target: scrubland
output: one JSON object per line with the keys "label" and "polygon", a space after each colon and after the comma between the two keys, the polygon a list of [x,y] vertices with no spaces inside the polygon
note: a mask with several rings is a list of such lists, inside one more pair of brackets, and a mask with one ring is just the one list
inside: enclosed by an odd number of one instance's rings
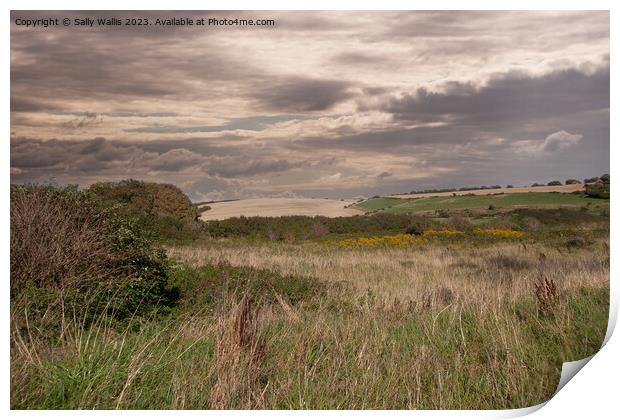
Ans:
{"label": "scrubland", "polygon": [[[11,408],[252,409],[373,409],[498,409],[531,406],[550,399],[558,383],[562,362],[587,357],[598,350],[606,332],[609,300],[609,219],[605,209],[591,206],[578,210],[540,210],[488,215],[474,224],[460,214],[439,220],[393,215],[360,216],[329,220],[318,218],[242,219],[215,223],[193,240],[155,240],[129,235],[133,253],[118,252],[116,238],[108,238],[117,269],[110,271],[126,280],[102,279],[96,293],[79,285],[61,283],[61,273],[40,283],[11,281]],[[12,232],[21,232],[19,207],[22,192],[12,197]],[[157,293],[139,288],[165,276],[166,286]],[[121,227],[137,235],[140,224],[123,215]],[[65,233],[84,225],[82,216],[65,225]],[[31,256],[15,244],[14,259]],[[155,257],[158,245],[164,247],[167,257]],[[61,200],[58,212],[72,206]]]}

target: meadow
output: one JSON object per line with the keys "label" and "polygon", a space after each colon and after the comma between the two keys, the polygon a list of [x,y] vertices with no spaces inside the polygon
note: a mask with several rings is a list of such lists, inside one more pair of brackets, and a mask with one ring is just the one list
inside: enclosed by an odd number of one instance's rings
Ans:
{"label": "meadow", "polygon": [[516,207],[547,207],[597,205],[605,205],[598,199],[587,197],[582,194],[547,192],[528,192],[524,193],[503,193],[483,195],[476,195],[436,196],[411,199],[387,198],[373,198],[354,205],[351,207],[365,211],[382,211],[392,213],[405,213],[428,212],[440,210],[465,209],[505,208]]}
{"label": "meadow", "polygon": [[[337,218],[308,217],[236,218],[188,227],[192,238],[166,237],[171,228],[168,218],[153,219],[114,204],[109,217],[117,224],[101,227],[109,236],[111,257],[97,278],[96,292],[89,286],[12,259],[11,342],[11,408],[250,409],[498,409],[531,406],[550,399],[557,385],[563,362],[587,357],[598,350],[606,332],[609,300],[609,214],[604,199],[594,205],[571,208],[544,208],[489,211],[469,217],[458,211],[439,217],[381,213]],[[49,192],[12,190],[12,232],[20,232],[21,220],[29,221],[34,199],[59,209],[96,207],[98,215],[109,203],[73,192]],[[83,232],[88,214],[79,213],[74,224],[63,223],[63,232]],[[12,258],[31,256],[12,235]],[[36,270],[47,282],[16,282]],[[43,225],[40,232],[24,230],[31,242],[46,234]],[[116,232],[124,231],[123,249],[132,248],[130,255],[119,249]],[[151,238],[140,236],[160,223],[165,224]],[[155,282],[162,287],[154,291],[149,285]],[[108,265],[119,266],[108,273]],[[106,248],[94,241],[97,250]]]}

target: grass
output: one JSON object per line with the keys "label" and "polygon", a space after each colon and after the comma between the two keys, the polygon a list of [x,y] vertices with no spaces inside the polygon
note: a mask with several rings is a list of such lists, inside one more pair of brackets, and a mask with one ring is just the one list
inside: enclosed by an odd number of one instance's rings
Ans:
{"label": "grass", "polygon": [[[420,249],[334,250],[314,244],[298,245],[266,243],[261,247],[236,241],[221,241],[210,248],[180,247],[169,250],[173,256],[195,268],[178,267],[173,279],[188,286],[189,297],[203,288],[218,299],[180,301],[177,316],[164,320],[140,320],[136,327],[118,331],[101,322],[86,328],[68,323],[64,337],[48,348],[14,331],[14,341],[20,344],[13,349],[11,408],[121,408],[142,409],[165,408],[287,408],[291,409],[448,408],[456,409],[513,408],[538,404],[551,397],[559,379],[562,362],[587,357],[599,348],[605,333],[608,313],[608,259],[602,242],[574,253],[510,242],[474,249],[433,244]],[[545,275],[553,280],[559,290],[542,311],[533,287]],[[254,296],[253,307],[244,309],[244,296]],[[243,339],[246,330],[252,331],[249,339]]]}
{"label": "grass", "polygon": [[[320,220],[332,233],[278,240],[257,237],[255,233],[166,246],[172,262],[167,270],[168,287],[180,294],[170,313],[135,316],[118,323],[105,314],[69,313],[58,320],[58,334],[42,334],[48,324],[44,307],[39,318],[13,300],[11,307],[11,409],[500,409],[528,407],[546,401],[555,391],[563,362],[587,357],[599,349],[606,331],[609,305],[609,224],[597,211],[521,209],[510,215],[512,223],[534,219],[539,222],[517,228],[481,226],[460,230],[446,226],[423,228],[420,236],[389,232],[401,216],[387,215],[333,219],[330,226],[323,219],[299,220],[307,230]],[[359,224],[376,227],[365,235],[352,228]],[[235,222],[257,229],[254,218]],[[293,217],[274,221],[285,226]]]}
{"label": "grass", "polygon": [[516,206],[542,207],[549,206],[582,206],[590,204],[608,205],[609,201],[589,198],[579,194],[545,193],[530,192],[528,193],[521,193],[494,195],[481,195],[446,197],[433,197],[414,199],[403,199],[381,198],[371,199],[352,206],[365,211],[384,211],[390,213],[407,213],[424,212],[440,210],[469,209],[483,209],[492,206],[496,208],[504,208]]}

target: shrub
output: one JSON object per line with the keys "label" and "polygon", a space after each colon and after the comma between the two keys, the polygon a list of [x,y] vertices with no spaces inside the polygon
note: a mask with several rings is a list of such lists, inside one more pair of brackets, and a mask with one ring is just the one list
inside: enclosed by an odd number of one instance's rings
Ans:
{"label": "shrub", "polygon": [[551,186],[560,186],[563,184],[559,181],[555,180],[550,182],[546,185]]}
{"label": "shrub", "polygon": [[585,194],[590,197],[595,198],[609,198],[610,195],[608,185],[610,184],[604,184],[601,182],[591,183],[586,185],[585,190]]}
{"label": "shrub", "polygon": [[580,181],[575,179],[569,179],[565,181],[565,185],[569,185],[578,184],[580,183]]}
{"label": "shrub", "polygon": [[329,227],[318,221],[317,222],[313,224],[312,229],[313,235],[317,237],[320,237],[329,234]]}
{"label": "shrub", "polygon": [[413,225],[407,229],[405,233],[410,235],[414,235],[418,236],[423,234],[423,230],[420,226],[416,225]]}
{"label": "shrub", "polygon": [[454,215],[449,218],[446,223],[449,228],[461,231],[469,230],[471,228],[471,224],[467,219],[463,217],[458,215]]}
{"label": "shrub", "polygon": [[194,206],[186,195],[177,187],[173,185],[139,181],[130,179],[115,183],[111,182],[93,184],[89,189],[90,192],[104,200],[111,201],[116,201],[131,205],[140,210],[152,216],[161,217],[170,216],[183,221],[195,221],[198,217],[198,209]]}
{"label": "shrub", "polygon": [[537,218],[533,217],[528,217],[524,220],[523,224],[523,228],[525,231],[532,232],[538,231],[541,227],[542,225],[540,221]]}
{"label": "shrub", "polygon": [[121,205],[105,206],[90,194],[73,188],[56,188],[49,186],[27,186],[11,188],[11,295],[13,300],[28,301],[30,297],[45,294],[51,296],[78,296],[72,302],[86,302],[99,309],[106,308],[118,318],[124,318],[134,313],[146,311],[158,306],[172,304],[172,293],[167,288],[167,259],[162,249],[154,246],[140,219],[131,210]]}

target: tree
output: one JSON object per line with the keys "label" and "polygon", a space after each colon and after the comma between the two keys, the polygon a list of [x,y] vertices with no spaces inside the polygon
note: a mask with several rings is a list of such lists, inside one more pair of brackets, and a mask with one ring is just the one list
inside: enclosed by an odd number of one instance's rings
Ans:
{"label": "tree", "polygon": [[576,179],[569,179],[565,181],[565,185],[569,185],[578,184],[580,183],[580,181]]}
{"label": "tree", "polygon": [[555,180],[550,182],[546,185],[551,186],[560,186],[563,184],[559,181]]}

